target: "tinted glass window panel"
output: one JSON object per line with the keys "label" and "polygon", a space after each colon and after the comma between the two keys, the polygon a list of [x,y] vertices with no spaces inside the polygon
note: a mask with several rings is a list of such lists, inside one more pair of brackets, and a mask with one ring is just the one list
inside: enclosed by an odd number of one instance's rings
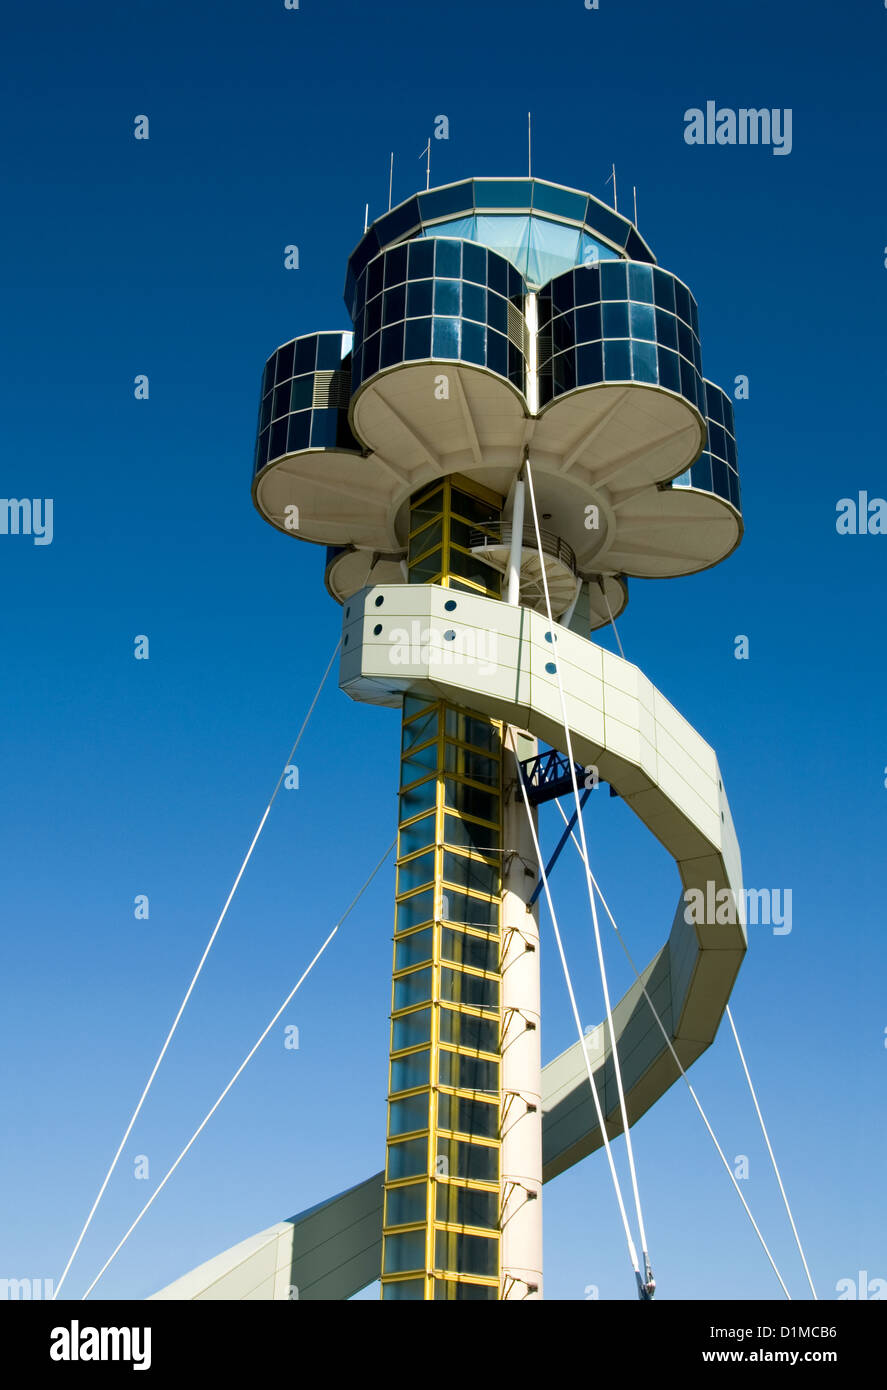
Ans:
{"label": "tinted glass window panel", "polygon": [[407,316],[412,317],[430,317],[432,310],[432,299],[433,281],[429,280],[412,281],[407,288]]}
{"label": "tinted glass window panel", "polygon": [[499,904],[498,897],[484,898],[471,896],[454,887],[447,886],[442,894],[441,915],[446,921],[474,927],[478,930],[492,934],[498,932]]}
{"label": "tinted glass window panel", "polygon": [[602,318],[603,334],[604,338],[619,338],[628,336],[628,304],[620,302],[604,303]]}
{"label": "tinted glass window panel", "polygon": [[605,345],[605,356],[604,360],[605,372],[605,379],[609,381],[616,380],[629,380],[631,376],[631,370],[629,346],[628,341],[608,341]]}
{"label": "tinted glass window panel", "polygon": [[316,370],[336,370],[340,368],[342,360],[342,334],[318,334]]}
{"label": "tinted glass window panel", "polygon": [[491,854],[500,848],[498,832],[491,827],[479,825],[448,814],[445,818],[444,840],[449,844],[464,847]]}
{"label": "tinted glass window panel", "polygon": [[[410,1052],[409,1056],[401,1056],[391,1063],[391,1087],[392,1095],[401,1091],[411,1091],[418,1086],[428,1086],[431,1062],[431,1048],[423,1048],[422,1052]],[[420,1009],[421,1015],[431,1015],[431,1009]],[[410,1013],[403,1022],[417,1016]],[[406,1172],[401,1175],[391,1175],[406,1177]]]}
{"label": "tinted glass window panel", "polygon": [[675,281],[675,294],[676,310],[678,317],[689,325],[691,317],[690,310],[690,296],[688,291],[685,286],[678,281]]}
{"label": "tinted glass window panel", "polygon": [[380,355],[380,369],[397,364],[403,360],[403,322],[382,329]]}
{"label": "tinted glass window panel", "polygon": [[632,374],[635,381],[653,384],[658,382],[657,359],[657,350],[655,344],[646,342],[632,342]]}
{"label": "tinted glass window panel", "polygon": [[401,245],[394,247],[385,253],[384,258],[385,265],[384,276],[384,283],[386,288],[401,284],[406,279],[407,257],[407,245]]}
{"label": "tinted glass window panel", "polygon": [[499,1176],[498,1147],[473,1144],[463,1140],[439,1138],[437,1146],[437,1156],[445,1161],[445,1172],[452,1177],[459,1177],[480,1182],[497,1182]]}
{"label": "tinted glass window panel", "polygon": [[435,259],[435,277],[458,279],[461,275],[461,243],[450,239],[442,238],[436,238],[434,242],[436,250]]}
{"label": "tinted glass window panel", "polygon": [[279,349],[276,355],[276,381],[280,383],[285,381],[292,376],[295,346],[292,342]]}
{"label": "tinted glass window panel", "polygon": [[677,321],[673,315],[661,309],[656,309],[655,313],[657,342],[673,350],[677,350]]}
{"label": "tinted glass window panel", "polygon": [[653,283],[652,266],[632,264],[628,266],[629,274],[629,296],[631,300],[653,304]]}
{"label": "tinted glass window panel", "polygon": [[437,550],[409,567],[410,583],[421,583],[432,582],[437,575],[441,573],[441,566],[442,554],[441,550]]}
{"label": "tinted glass window panel", "polygon": [[409,278],[413,280],[433,276],[433,256],[434,248],[432,242],[420,238],[409,242],[408,250]]}
{"label": "tinted glass window panel", "polygon": [[499,946],[495,940],[471,936],[448,927],[443,927],[441,949],[442,957],[457,964],[468,966],[488,972],[497,972],[499,967]]}
{"label": "tinted glass window panel", "polygon": [[424,968],[396,979],[394,983],[394,1002],[393,1007],[395,1012],[410,1005],[424,1002],[431,999],[431,968]]}
{"label": "tinted glass window panel", "polygon": [[263,375],[262,386],[262,394],[263,396],[271,390],[274,384],[277,353],[270,357],[266,363]]}
{"label": "tinted glass window panel", "polygon": [[300,375],[314,370],[316,354],[316,337],[312,335],[298,340],[295,345],[294,366],[294,375]]}
{"label": "tinted glass window panel", "polygon": [[691,469],[691,476],[692,486],[707,491],[712,491],[711,457],[705,451]]}
{"label": "tinted glass window panel", "polygon": [[446,1085],[461,1089],[485,1092],[497,1097],[499,1086],[499,1062],[469,1055],[441,1050],[439,1054],[439,1079],[441,1085]]}
{"label": "tinted glass window panel", "polygon": [[387,1236],[384,1241],[384,1273],[388,1274],[412,1270],[423,1270],[425,1262],[425,1235],[423,1231],[407,1232]]}
{"label": "tinted glass window panel", "polygon": [[[425,1008],[404,1015],[393,1020],[391,1048],[394,1052],[425,1042],[430,1042],[431,1018],[431,1008]],[[425,1051],[392,1063],[392,1080],[394,1076],[394,1066],[404,1066],[397,1074],[398,1085],[391,1084],[393,1090],[409,1089],[412,1085],[422,1085],[427,1075],[430,1053]],[[426,1069],[423,1073],[423,1064]]]}
{"label": "tinted glass window panel", "polygon": [[441,1007],[440,1014],[440,1041],[466,1050],[496,1054],[499,1048],[499,1026],[497,1021],[486,1019]]}
{"label": "tinted glass window panel", "polygon": [[486,323],[486,290],[480,285],[465,283],[462,287],[462,311],[463,317],[482,323]]}
{"label": "tinted glass window panel", "polygon": [[653,307],[645,304],[631,303],[630,308],[630,327],[631,337],[651,341],[655,341],[654,312]]}
{"label": "tinted glass window panel", "polygon": [[507,334],[508,320],[508,314],[507,301],[496,293],[490,293],[487,302],[487,321],[490,327],[503,334]]}
{"label": "tinted glass window panel", "polygon": [[389,1102],[389,1135],[394,1136],[427,1129],[429,1124],[429,1096],[427,1092],[414,1096],[407,1097]]}
{"label": "tinted glass window panel", "polygon": [[497,1194],[480,1190],[448,1184],[438,1184],[436,1192],[436,1219],[455,1225],[479,1227],[497,1231],[499,1218],[499,1199]]}
{"label": "tinted glass window panel", "polygon": [[433,891],[429,890],[415,894],[399,903],[396,909],[396,921],[395,932],[400,933],[411,929],[416,926],[432,920],[433,916]]}
{"label": "tinted glass window panel", "polygon": [[508,357],[507,348],[507,339],[499,333],[490,329],[487,335],[487,366],[502,377],[507,376]]}
{"label": "tinted glass window panel", "polygon": [[396,322],[405,316],[406,294],[406,288],[403,284],[393,289],[386,291],[383,296],[383,323],[388,324]]}
{"label": "tinted glass window panel", "polygon": [[273,395],[273,403],[272,418],[277,419],[289,412],[290,398],[290,385],[287,383],[276,388]]}
{"label": "tinted glass window panel", "polygon": [[438,1123],[440,1128],[461,1132],[475,1137],[488,1138],[497,1138],[499,1127],[499,1110],[498,1105],[478,1100],[451,1096],[445,1093],[438,1096]]}
{"label": "tinted glass window panel", "polygon": [[460,349],[460,323],[458,319],[452,318],[434,318],[433,323],[433,356],[444,358],[458,358]]}
{"label": "tinted glass window panel", "polygon": [[486,328],[481,324],[465,320],[462,325],[462,334],[461,349],[462,359],[482,366],[486,365]]}
{"label": "tinted glass window panel", "polygon": [[389,1144],[387,1158],[387,1175],[390,1180],[415,1176],[427,1172],[428,1160],[428,1141],[426,1137]]}
{"label": "tinted glass window panel", "polygon": [[608,261],[601,264],[599,269],[601,288],[601,299],[606,300],[623,300],[627,299],[626,276],[626,268],[624,263],[620,261]]}
{"label": "tinted glass window panel", "polygon": [[418,502],[411,505],[410,526],[411,530],[416,530],[429,518],[441,513],[443,505],[443,490],[439,488]]}
{"label": "tinted glass window panel", "polygon": [[447,852],[444,857],[444,879],[460,888],[470,889],[490,897],[499,892],[498,871],[493,867],[454,853]]}
{"label": "tinted glass window panel", "polygon": [[726,463],[717,458],[712,458],[711,464],[712,472],[712,489],[718,496],[729,499],[728,471]]}
{"label": "tinted glass window panel", "polygon": [[443,524],[440,518],[411,537],[409,545],[409,559],[410,563],[426,552],[440,545],[441,541]]}
{"label": "tinted glass window panel", "polygon": [[269,457],[276,458],[287,452],[287,420],[286,416],[271,426]]}
{"label": "tinted glass window panel", "polygon": [[491,290],[506,298],[508,294],[508,262],[494,253],[490,253],[488,257],[488,284]]}
{"label": "tinted glass window panel", "polygon": [[[474,718],[462,712],[449,708],[446,712],[445,734],[462,742],[471,744],[481,749],[493,752],[499,749],[499,736],[495,726],[484,720]],[[498,513],[492,508],[488,508],[486,516],[479,513],[472,519],[493,521]],[[466,506],[465,494],[457,494],[454,489],[453,501],[460,511]],[[479,509],[487,505],[478,501],[477,505]]]}
{"label": "tinted glass window panel", "polygon": [[673,278],[666,272],[654,267],[653,271],[655,304],[673,314],[675,308],[674,285]]}
{"label": "tinted glass window panel", "polygon": [[692,341],[692,336],[688,327],[679,318],[677,321],[678,343],[678,347],[681,354],[688,359],[692,361],[693,352]]}
{"label": "tinted glass window panel", "polygon": [[423,1182],[406,1186],[388,1189],[385,1199],[385,1221],[388,1226],[407,1225],[424,1221],[426,1209],[427,1185]]}
{"label": "tinted glass window panel", "polygon": [[460,282],[456,280],[444,280],[436,279],[434,283],[434,312],[438,315],[458,315],[460,311]]}
{"label": "tinted glass window panel", "polygon": [[553,309],[562,312],[571,309],[575,302],[572,272],[557,277],[551,282],[550,292]]}
{"label": "tinted glass window panel", "polygon": [[485,1275],[498,1275],[498,1240],[484,1237],[437,1231],[435,1238],[435,1268],[468,1274]]}
{"label": "tinted glass window panel", "polygon": [[272,414],[273,394],[268,394],[263,400],[260,415],[260,420],[259,427],[260,431],[266,429],[270,423]]}
{"label": "tinted glass window panel", "polygon": [[447,772],[498,787],[499,777],[499,762],[484,755],[447,743],[445,753],[445,767]]}
{"label": "tinted glass window panel", "polygon": [[330,448],[335,447],[337,438],[338,420],[338,411],[334,409],[315,409],[312,413],[311,433],[310,440],[311,447]]}
{"label": "tinted glass window panel", "polygon": [[487,262],[486,249],[473,243],[466,242],[463,247],[463,278],[476,284],[482,286],[486,284],[487,272]]}
{"label": "tinted glass window panel", "polygon": [[438,729],[439,713],[437,709],[430,709],[403,726],[402,741],[402,752],[406,752],[412,746],[423,743],[427,740],[436,736]]}
{"label": "tinted glass window panel", "polygon": [[[399,867],[397,873],[397,894],[403,894],[432,883],[434,878],[434,856],[432,852],[407,861]],[[405,966],[411,963],[407,958],[401,963]]]}
{"label": "tinted glass window panel", "polygon": [[311,411],[302,411],[289,417],[287,452],[295,452],[309,447],[311,416]]}
{"label": "tinted glass window panel", "polygon": [[314,378],[313,374],[296,378],[291,382],[289,405],[290,410],[295,411],[311,408],[313,399]]}
{"label": "tinted glass window panel", "polygon": [[603,355],[601,342],[585,345],[577,349],[576,357],[577,365],[577,384],[582,385],[595,384],[603,380]]}
{"label": "tinted glass window panel", "polygon": [[[599,305],[591,305],[578,308],[575,315],[575,342],[582,343],[595,341],[601,339],[601,310]],[[565,343],[556,346],[568,346],[571,344]]]}
{"label": "tinted glass window panel", "polygon": [[365,335],[367,338],[378,331],[381,326],[382,310],[382,297],[379,296],[370,301],[367,307],[364,320],[365,326]]}

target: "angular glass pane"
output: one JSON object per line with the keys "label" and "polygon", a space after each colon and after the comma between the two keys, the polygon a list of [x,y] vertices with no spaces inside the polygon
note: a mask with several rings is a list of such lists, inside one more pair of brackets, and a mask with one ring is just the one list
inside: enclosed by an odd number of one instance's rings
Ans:
{"label": "angular glass pane", "polygon": [[603,358],[602,345],[600,341],[580,346],[576,351],[576,385],[592,385],[603,381]]}
{"label": "angular glass pane", "polygon": [[672,314],[657,308],[655,312],[657,342],[672,350],[677,350],[677,321]]}
{"label": "angular glass pane", "polygon": [[[407,1225],[426,1220],[427,1185],[423,1182],[389,1189],[385,1197],[385,1223],[388,1226]],[[470,1224],[481,1225],[486,1223],[477,1221]]]}
{"label": "angular glass pane", "polygon": [[290,410],[297,411],[310,408],[313,401],[314,378],[312,374],[294,378],[291,385],[290,394]]}
{"label": "angular glass pane", "polygon": [[406,786],[424,776],[431,770],[436,770],[438,754],[436,743],[432,743],[402,758],[401,769],[401,786]]}
{"label": "angular glass pane", "polygon": [[[279,457],[287,451],[288,421],[286,415],[273,424],[270,431],[269,458]],[[306,418],[310,418],[310,412],[306,412]]]}
{"label": "angular glass pane", "polygon": [[[575,342],[580,343],[593,342],[601,339],[601,310],[599,305],[587,305],[577,309],[575,316]],[[559,349],[573,345],[568,342],[555,344]],[[620,306],[606,306],[610,309]]]}
{"label": "angular glass pane", "polygon": [[460,888],[472,890],[490,897],[500,892],[498,868],[447,850],[444,855],[443,877],[446,881]]}
{"label": "angular glass pane", "polygon": [[463,279],[479,286],[485,286],[487,275],[487,264],[486,248],[467,241],[463,248]]}
{"label": "angular glass pane", "polygon": [[441,1050],[439,1054],[439,1081],[441,1085],[446,1085],[465,1090],[486,1091],[498,1097],[499,1079],[499,1062],[468,1055]]}
{"label": "angular glass pane", "polygon": [[395,932],[400,933],[433,919],[433,892],[429,890],[409,897],[399,904],[396,909],[396,923]]}
{"label": "angular glass pane", "polygon": [[396,322],[405,317],[406,295],[406,286],[402,284],[384,292],[383,299],[383,324],[389,324]]}
{"label": "angular glass pane", "polygon": [[[494,725],[486,720],[474,718],[467,714],[452,708],[447,708],[446,715],[445,729],[447,736],[469,744],[492,753],[499,751],[500,740],[498,731]],[[454,492],[454,507],[461,511],[466,505],[464,494],[459,494]],[[478,521],[485,520],[493,520],[499,514],[490,509],[493,514],[485,518],[478,516],[471,518]]]}
{"label": "angular glass pane", "polygon": [[425,1137],[389,1144],[387,1156],[387,1178],[393,1180],[420,1175],[427,1172],[428,1158],[428,1138]]}
{"label": "angular glass pane", "polygon": [[499,1025],[497,1021],[486,1019],[445,1008],[440,1009],[440,1041],[470,1051],[498,1054],[499,1049]]}
{"label": "angular glass pane", "polygon": [[497,941],[468,935],[443,926],[442,933],[441,954],[444,959],[489,972],[499,971],[499,946]]}
{"label": "angular glass pane", "polygon": [[424,1278],[418,1279],[403,1279],[387,1283],[382,1286],[381,1297],[382,1301],[424,1301]]}
{"label": "angular glass pane", "polygon": [[498,979],[476,976],[448,967],[443,967],[441,971],[441,1000],[477,1008],[493,1009],[498,1008],[500,991],[500,985]]}
{"label": "angular glass pane", "polygon": [[400,284],[405,280],[407,263],[407,245],[398,245],[384,253],[384,283],[386,288]]}
{"label": "angular glass pane", "polygon": [[441,1138],[437,1141],[437,1167],[442,1168],[444,1176],[464,1178],[480,1182],[497,1182],[499,1175],[499,1151],[497,1147],[473,1144],[463,1140]]}
{"label": "angular glass pane", "polygon": [[426,968],[415,971],[411,974],[396,979],[394,983],[394,1001],[393,1008],[394,1012],[412,1005],[430,1000],[431,994],[431,968]]}
{"label": "angular glass pane", "polygon": [[389,1133],[392,1137],[416,1131],[427,1130],[429,1126],[429,1093],[425,1092],[414,1096],[409,1096],[399,1100],[394,1100],[389,1103]]}
{"label": "angular glass pane", "polygon": [[507,376],[508,360],[508,347],[507,338],[489,328],[487,336],[487,364],[488,368],[503,377]]}
{"label": "angular glass pane", "polygon": [[[397,891],[399,895],[405,893],[434,882],[434,854],[432,850],[417,857],[400,864],[397,871]],[[403,961],[404,966],[409,962]]]}
{"label": "angular glass pane", "polygon": [[442,571],[442,550],[436,550],[425,558],[416,562],[409,567],[410,583],[416,583],[430,582]]}
{"label": "angular glass pane", "polygon": [[317,347],[316,370],[337,370],[341,367],[342,357],[342,333],[322,333],[317,335],[318,339]]}
{"label": "angular glass pane", "polygon": [[446,815],[445,820],[444,838],[447,844],[464,847],[491,854],[501,849],[498,831],[491,827],[483,826],[456,816]]}
{"label": "angular glass pane", "polygon": [[399,364],[403,359],[404,326],[402,322],[382,329],[379,369]]}
{"label": "angular glass pane", "polygon": [[431,960],[433,952],[433,929],[429,927],[412,932],[408,935],[400,938],[396,941],[394,967],[396,972]]}
{"label": "angular glass pane", "polygon": [[477,556],[465,554],[451,546],[449,557],[448,569],[449,573],[471,581],[495,592],[499,590],[500,582],[499,573]]}
{"label": "angular glass pane", "polygon": [[422,526],[426,521],[441,513],[443,505],[443,492],[441,488],[437,488],[436,490],[416,503],[411,504],[410,529],[415,530]]}
{"label": "angular glass pane", "polygon": [[455,215],[461,212],[472,211],[474,204],[473,186],[471,180],[464,180],[448,188],[428,191],[417,195],[423,221],[428,221],[436,218]]}
{"label": "angular glass pane", "polygon": [[[415,745],[424,743],[438,734],[439,710],[433,707],[404,725],[402,732],[402,752],[406,752]],[[405,703],[403,716],[407,717],[408,711]]]}
{"label": "angular glass pane", "polygon": [[497,1230],[499,1218],[499,1194],[476,1189],[441,1183],[437,1185],[437,1195],[436,1216],[437,1220],[455,1225],[476,1227]]}
{"label": "angular glass pane", "polygon": [[287,452],[294,452],[308,448],[310,435],[311,413],[308,409],[289,416],[289,422],[287,442]]}
{"label": "angular glass pane", "polygon": [[317,335],[309,335],[295,341],[295,350],[293,374],[297,376],[315,370]]}
{"label": "angular glass pane", "polygon": [[435,1237],[435,1268],[465,1274],[498,1276],[499,1239],[451,1232],[437,1231]]}
{"label": "angular glass pane", "polygon": [[499,761],[447,742],[445,753],[445,767],[448,773],[485,783],[498,788],[499,778]]}
{"label": "angular glass pane", "polygon": [[410,282],[432,277],[433,273],[434,249],[433,243],[421,238],[411,240],[408,246],[408,270]]}
{"label": "angular glass pane", "polygon": [[473,1137],[494,1138],[498,1136],[499,1126],[499,1109],[498,1104],[440,1093],[438,1097],[438,1124],[440,1128],[467,1134]]}
{"label": "angular glass pane", "polygon": [[533,210],[550,213],[580,222],[584,221],[587,202],[587,196],[583,194],[545,184],[538,180],[533,180]]}
{"label": "angular glass pane", "polygon": [[[394,1019],[392,1025],[391,1049],[395,1052],[430,1040],[431,1020],[431,1008],[424,1008]],[[415,1065],[409,1058],[399,1059],[397,1065],[404,1062],[404,1070],[398,1072],[398,1085],[394,1084],[394,1063],[392,1063],[392,1091],[407,1089],[411,1086],[424,1084],[422,1068],[422,1057],[427,1061],[430,1053],[424,1052],[420,1054],[412,1054],[417,1058]]]}
{"label": "angular glass pane", "polygon": [[292,342],[280,348],[276,355],[276,383],[284,382],[292,376],[295,344]]}
{"label": "angular glass pane", "polygon": [[513,180],[475,180],[475,206],[479,209],[493,208],[524,209],[529,210],[531,203],[531,184],[529,180],[512,181]]}
{"label": "angular glass pane", "polygon": [[441,914],[443,919],[463,925],[469,925],[491,933],[498,931],[499,909],[498,897],[488,900],[476,897],[472,897],[461,891],[448,886],[442,895]]}
{"label": "angular glass pane", "polygon": [[621,261],[609,261],[602,264],[600,268],[601,286],[601,299],[606,300],[623,300],[627,299],[626,274],[626,264]]}
{"label": "angular glass pane", "polygon": [[[423,1048],[422,1052],[410,1052],[409,1056],[398,1056],[391,1064],[391,1094],[395,1095],[399,1091],[412,1091],[415,1086],[428,1086],[428,1076],[431,1063],[431,1048]],[[407,1177],[406,1173],[389,1173],[389,1177]],[[409,1013],[401,1022],[406,1023],[408,1019],[419,1016]],[[431,1009],[421,1009],[421,1015],[431,1015]],[[413,1171],[420,1172],[420,1168]]]}
{"label": "angular glass pane", "polygon": [[400,830],[398,853],[402,857],[429,846],[434,842],[435,830],[435,817],[433,813],[407,827]]}
{"label": "angular glass pane", "polygon": [[445,783],[445,804],[451,809],[482,819],[492,821],[498,824],[499,816],[499,796],[494,794],[447,779]]}
{"label": "angular glass pane", "polygon": [[426,552],[440,545],[442,539],[443,529],[442,518],[438,517],[438,519],[418,532],[413,534],[410,540],[408,560],[410,564]]}
{"label": "angular glass pane", "polygon": [[384,1249],[383,1273],[389,1274],[424,1269],[425,1261],[425,1231],[421,1230],[385,1236]]}

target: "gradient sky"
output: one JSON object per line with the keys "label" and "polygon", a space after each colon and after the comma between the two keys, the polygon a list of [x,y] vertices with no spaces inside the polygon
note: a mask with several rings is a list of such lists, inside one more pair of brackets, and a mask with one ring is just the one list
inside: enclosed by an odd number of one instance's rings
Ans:
{"label": "gradient sky", "polygon": [[[640,232],[698,299],[705,374],[729,390],[739,373],[751,383],[735,410],[746,534],[738,553],[715,570],[679,581],[633,581],[620,632],[626,652],[717,750],[740,841],[746,885],[792,892],[792,932],[753,928],[733,1009],[820,1296],[834,1299],[839,1279],[885,1278],[885,846],[884,589],[887,537],[836,534],[838,499],[887,494],[882,417],[886,217],[883,181],[883,6],[753,0],[737,9],[699,0],[489,5],[246,3],[65,6],[56,1],[6,15],[3,53],[2,494],[54,498],[53,544],[0,535],[0,891],[3,1072],[0,1084],[0,1278],[59,1277],[337,640],[340,612],[322,587],[323,551],[272,531],[252,509],[249,488],[260,373],[272,349],[300,332],[350,327],[341,297],[347,253],[387,204],[389,151],[395,150],[394,202],[425,186],[421,152],[439,114],[449,116],[449,140],[433,142],[432,183],[526,171],[526,110],[533,109],[535,175],[604,196],[613,161],[623,211],[637,186]],[[394,835],[398,715],[352,703],[329,681],[299,752],[300,790],[281,793],[195,994],[64,1290],[80,1296]],[[143,1298],[217,1252],[383,1167],[394,870],[387,866],[98,1288],[106,1298]],[[682,1082],[632,1131],[659,1298],[771,1298],[780,1290]],[[635,1289],[604,1157],[598,1152],[544,1190],[546,1296],[630,1300]],[[671,861],[624,805],[603,795],[586,812],[593,867],[636,956],[646,961],[668,932],[680,884]],[[746,1196],[796,1297],[807,1287],[727,1028],[690,1074],[728,1156],[749,1155]],[[685,144],[684,111],[712,99],[722,106],[792,109],[793,151]],[[553,882],[584,1018],[603,1016],[583,877],[566,857]],[[543,1060],[574,1041],[563,982],[543,909]],[[300,1050],[284,1049],[284,1021],[300,1027]],[[133,660],[135,635],[150,636],[150,661]],[[149,115],[150,141],[132,138],[136,115]],[[300,270],[283,269],[286,244],[300,246]],[[133,899],[149,894],[150,920],[135,921]],[[149,375],[150,400],[133,399],[136,374]],[[612,948],[614,995],[629,983]],[[542,818],[546,845],[559,833],[552,808]],[[150,1181],[134,1178],[137,1155],[149,1157]],[[738,634],[749,637],[749,660],[733,659]]]}

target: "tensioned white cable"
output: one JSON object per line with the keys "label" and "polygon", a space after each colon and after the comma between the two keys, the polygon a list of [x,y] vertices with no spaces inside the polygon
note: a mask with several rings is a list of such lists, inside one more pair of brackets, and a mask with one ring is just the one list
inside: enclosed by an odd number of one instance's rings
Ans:
{"label": "tensioned white cable", "polygon": [[[589,869],[595,889],[608,916],[637,981],[641,986],[642,992],[661,1031],[671,1055],[684,1081],[755,1231],[787,1299],[791,1301],[791,1297],[760,1230],[742,1193],[735,1176],[714,1133],[713,1129],[679,1058],[658,1012],[649,994],[605,898],[593,874]],[[568,819],[559,799],[555,797],[555,803],[564,821],[568,824]],[[572,830],[570,836],[581,857],[583,851]]]}
{"label": "tensioned white cable", "polygon": [[296,751],[327,679],[341,644],[340,638],[325,671],[293,745],[220,915],[217,921],[151,1072],[88,1216],[53,1294],[53,1300],[57,1299],[60,1291],[96,1211],[174,1035],[249,861],[264,827],[287,770]]}
{"label": "tensioned white cable", "polygon": [[757,1098],[729,1005],[725,1009],[736,1044],[738,1052],[774,1170],[804,1268],[815,1301],[819,1301],[784,1187]]}
{"label": "tensioned white cable", "polygon": [[98,1274],[82,1296],[84,1301],[99,1281],[199,1136],[262,1043],[285,1010],[327,947],[387,859],[396,843],[396,838],[389,846],[357,894],[325,940],[296,984],[273,1017],[187,1143]]}
{"label": "tensioned white cable", "polygon": [[[645,1267],[641,1288],[648,1289],[652,1281],[646,1234],[644,1224],[619,1060],[600,931],[592,883],[589,858],[575,768],[569,724],[556,644],[553,643],[554,660],[553,664],[559,693],[563,726],[579,830],[584,852],[587,888],[593,923],[600,976],[610,1034],[612,1056],[639,1232]],[[530,463],[528,455],[524,460],[546,605],[546,611],[552,637],[555,638],[553,618]]]}
{"label": "tensioned white cable", "polygon": [[606,592],[605,581],[601,586],[611,625],[614,633],[621,657],[625,660],[625,655],[609,602]]}
{"label": "tensioned white cable", "polygon": [[571,979],[549,886],[548,878],[531,811],[516,747],[513,747],[518,783],[521,790],[536,854],[540,869],[545,893],[578,1036],[581,1045],[597,1118],[599,1124],[633,1268],[636,1276],[640,1278],[639,1263],[628,1220],[618,1176],[612,1154],[604,1117],[597,1091]]}

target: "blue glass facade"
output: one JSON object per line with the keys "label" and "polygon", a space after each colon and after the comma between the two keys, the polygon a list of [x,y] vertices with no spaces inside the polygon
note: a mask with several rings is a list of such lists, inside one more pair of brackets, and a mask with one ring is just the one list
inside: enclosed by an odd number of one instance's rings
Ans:
{"label": "blue glass facade", "polygon": [[660,386],[683,396],[705,415],[705,390],[702,377],[697,305],[689,290],[669,272],[648,265],[622,261],[610,261],[598,266],[579,268],[557,277],[539,293],[539,347],[540,409],[559,396],[578,387],[614,381],[631,381]]}
{"label": "blue glass facade", "polygon": [[492,370],[524,392],[526,387],[526,326],[523,318],[526,284],[514,266],[499,254],[471,242],[445,238],[416,239],[379,254],[363,271],[357,283],[354,301],[353,391],[379,371],[405,362],[430,358],[462,360]]}
{"label": "blue glass facade", "polygon": [[707,446],[692,467],[667,485],[673,487],[691,487],[712,492],[730,502],[740,513],[741,507],[733,406],[730,399],[722,389],[708,381],[704,381]]}
{"label": "blue glass facade", "polygon": [[254,466],[257,475],[268,462],[285,454],[312,448],[336,448],[364,452],[348,426],[348,409],[351,392],[351,357],[342,358],[342,332],[307,334],[281,346],[268,360],[264,370]]}

